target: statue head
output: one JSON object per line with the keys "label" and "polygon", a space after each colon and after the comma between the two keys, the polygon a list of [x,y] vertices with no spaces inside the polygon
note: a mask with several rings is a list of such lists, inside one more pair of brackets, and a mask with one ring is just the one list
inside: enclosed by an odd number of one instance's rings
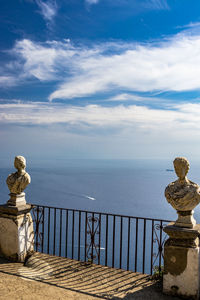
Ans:
{"label": "statue head", "polygon": [[16,156],[15,158],[14,165],[17,170],[20,170],[25,169],[26,165],[26,159],[22,156]]}
{"label": "statue head", "polygon": [[173,162],[175,171],[177,176],[178,176],[180,180],[184,180],[185,179],[190,167],[189,162],[186,158],[182,157],[177,157]]}

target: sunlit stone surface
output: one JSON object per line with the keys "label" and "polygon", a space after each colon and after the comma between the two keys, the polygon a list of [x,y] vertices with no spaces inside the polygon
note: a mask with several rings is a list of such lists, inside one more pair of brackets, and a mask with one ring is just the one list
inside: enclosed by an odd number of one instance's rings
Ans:
{"label": "sunlit stone surface", "polygon": [[6,182],[10,191],[10,198],[5,205],[0,205],[0,255],[4,256],[9,259],[16,261],[24,261],[27,254],[33,251],[34,234],[32,218],[30,212],[32,206],[26,203],[24,190],[31,180],[29,174],[25,171],[26,163],[26,159],[22,156],[16,156],[15,158],[14,165],[17,170],[18,171],[9,175]]}
{"label": "sunlit stone surface", "polygon": [[189,168],[189,163],[187,159],[182,157],[179,157],[174,160],[174,165],[175,171],[179,179],[169,184],[165,190],[165,195],[167,200],[178,213],[178,218],[176,221],[169,224],[163,230],[168,234],[169,238],[165,243],[164,248],[164,265],[163,288],[163,292],[167,294],[182,296],[188,299],[199,299],[199,284],[200,280],[199,257],[199,241],[200,225],[196,225],[196,222],[193,217],[193,209],[200,203],[200,189],[198,185],[187,179],[186,175],[187,175]]}
{"label": "sunlit stone surface", "polygon": [[167,186],[165,190],[165,196],[167,200],[177,212],[178,218],[175,223],[176,226],[192,228],[197,224],[193,217],[193,209],[199,204],[200,200],[200,187],[196,184],[188,179],[186,176],[188,172],[189,168],[189,163],[187,159],[182,157],[179,157],[174,160],[174,168],[177,175],[178,179]]}
{"label": "sunlit stone surface", "polygon": [[31,181],[30,175],[25,171],[26,165],[26,159],[22,156],[16,156],[14,161],[14,165],[17,170],[18,171],[9,175],[6,182],[10,191],[10,199],[8,200],[8,204],[13,206],[20,205],[25,205],[26,203],[24,190]]}

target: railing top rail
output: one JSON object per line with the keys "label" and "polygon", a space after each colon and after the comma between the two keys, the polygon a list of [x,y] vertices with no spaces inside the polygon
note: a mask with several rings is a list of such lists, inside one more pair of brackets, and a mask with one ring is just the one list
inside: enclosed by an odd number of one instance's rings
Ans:
{"label": "railing top rail", "polygon": [[101,212],[85,210],[76,209],[66,208],[59,207],[49,206],[38,204],[31,204],[32,207],[37,207],[37,206],[45,208],[56,209],[57,209],[75,212],[91,213],[104,215],[111,216],[121,217],[128,218],[132,218],[140,220],[145,220],[161,222],[172,222],[172,220],[167,220],[154,218],[142,217],[126,215],[115,214],[111,213]]}

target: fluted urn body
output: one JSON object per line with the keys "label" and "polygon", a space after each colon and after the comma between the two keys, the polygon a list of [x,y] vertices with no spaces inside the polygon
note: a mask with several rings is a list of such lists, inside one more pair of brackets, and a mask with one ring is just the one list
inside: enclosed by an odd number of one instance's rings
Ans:
{"label": "fluted urn body", "polygon": [[188,172],[189,168],[189,163],[187,159],[182,157],[179,157],[174,160],[174,168],[177,175],[179,179],[171,183],[166,187],[165,192],[165,196],[167,200],[177,212],[178,218],[175,223],[176,226],[192,228],[197,224],[193,217],[194,208],[200,203],[200,187],[195,183],[189,180],[186,176]]}

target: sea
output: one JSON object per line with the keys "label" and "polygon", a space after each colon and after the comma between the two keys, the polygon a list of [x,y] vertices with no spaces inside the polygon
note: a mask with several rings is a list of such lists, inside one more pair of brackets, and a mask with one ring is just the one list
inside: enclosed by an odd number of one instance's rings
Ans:
{"label": "sea", "polygon": [[[31,183],[25,191],[27,203],[63,208],[85,210],[96,212],[108,213],[129,216],[167,220],[176,220],[177,217],[176,212],[166,200],[164,195],[165,187],[171,182],[176,180],[176,175],[173,169],[173,160],[166,159],[160,160],[145,159],[137,160],[109,160],[101,159],[97,160],[81,159],[65,159],[61,158],[43,159],[37,159],[27,158],[27,171],[31,177]],[[0,204],[6,203],[9,198],[9,191],[6,184],[6,179],[9,173],[15,172],[12,160],[0,160]],[[191,161],[191,166],[187,177],[194,182],[200,184],[200,162],[196,161]],[[149,250],[150,246],[151,226],[150,221],[147,225],[146,245],[145,256],[149,268],[151,259]],[[50,254],[59,253],[59,232],[57,227],[57,239],[54,243],[53,237],[54,233],[52,214],[51,242],[50,240],[51,247],[56,243],[56,249],[50,251]],[[74,244],[75,250],[73,250],[69,241],[67,246],[69,249],[69,256],[73,257],[73,251],[78,252],[78,232],[76,228]],[[128,225],[127,220],[124,223],[124,248],[123,252],[127,254],[127,231]],[[141,245],[138,244],[138,250],[140,253],[138,262],[140,266],[138,271],[142,271],[142,261],[144,256],[142,253],[143,245],[141,239]],[[102,255],[100,263],[104,264],[106,252],[105,241],[102,233]],[[120,218],[116,219],[116,226],[118,226],[118,233],[116,237],[116,243],[120,244]],[[200,206],[196,206],[194,217],[200,224]],[[81,228],[83,237],[81,237],[82,257],[84,257],[84,228]],[[111,243],[108,250],[109,254],[108,265],[112,265],[112,247]],[[113,237],[113,221],[111,219],[109,233],[111,241]],[[65,228],[66,216],[63,212],[63,236]],[[126,255],[123,255],[122,265],[126,266]],[[134,222],[131,234],[133,238],[136,224]],[[134,256],[132,256],[132,263],[130,257],[130,262],[134,271]],[[63,243],[61,251],[64,254],[66,246]],[[46,235],[45,250],[47,253],[47,237]],[[131,248],[135,251],[135,239]],[[140,222],[141,229],[138,230],[142,232],[143,221]],[[46,224],[45,231],[47,236],[48,225]],[[57,222],[59,222],[60,215],[57,213]],[[119,247],[115,255],[119,257]],[[69,216],[69,222],[72,222],[72,216]],[[116,263],[120,263],[116,257]],[[70,232],[72,227],[67,228]]]}
{"label": "sea", "polygon": [[[176,175],[173,169],[173,164],[172,160],[153,160],[149,159],[137,160],[116,160],[62,159],[57,158],[47,159],[30,159],[27,159],[27,171],[31,177],[31,183],[26,190],[26,201],[29,203],[73,209],[87,210],[117,214],[144,217],[164,219],[175,219],[176,213],[172,207],[168,204],[164,196],[165,187],[171,182],[176,180]],[[6,179],[9,174],[15,171],[12,160],[0,160],[0,203],[3,204],[8,200],[9,191],[6,184]],[[191,165],[188,175],[188,179],[200,184],[200,162],[195,161]],[[196,218],[200,220],[200,209],[197,207],[195,211]]]}

